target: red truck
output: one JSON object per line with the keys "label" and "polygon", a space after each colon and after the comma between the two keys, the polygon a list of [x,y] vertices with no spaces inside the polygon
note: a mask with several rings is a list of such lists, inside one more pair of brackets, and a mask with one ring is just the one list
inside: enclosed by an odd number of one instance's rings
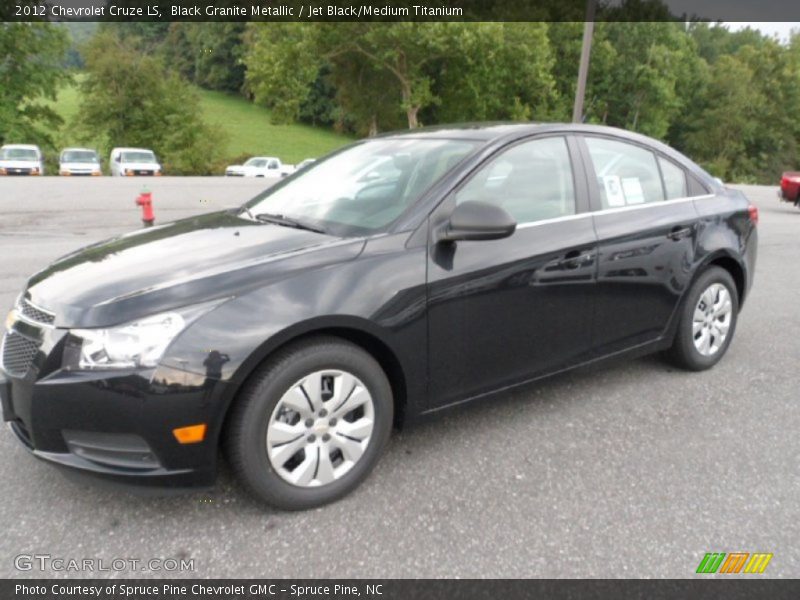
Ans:
{"label": "red truck", "polygon": [[780,200],[794,203],[796,206],[800,206],[800,172],[796,171],[783,172],[781,179],[780,188],[778,193]]}

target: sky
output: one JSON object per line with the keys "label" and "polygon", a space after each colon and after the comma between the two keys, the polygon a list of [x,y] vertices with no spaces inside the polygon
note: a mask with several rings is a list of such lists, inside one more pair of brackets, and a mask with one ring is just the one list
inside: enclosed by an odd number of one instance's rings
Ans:
{"label": "sky", "polygon": [[787,41],[792,30],[796,29],[800,31],[800,22],[725,22],[724,25],[731,30],[734,31],[748,27],[759,30],[763,33],[771,36],[777,34],[781,41]]}

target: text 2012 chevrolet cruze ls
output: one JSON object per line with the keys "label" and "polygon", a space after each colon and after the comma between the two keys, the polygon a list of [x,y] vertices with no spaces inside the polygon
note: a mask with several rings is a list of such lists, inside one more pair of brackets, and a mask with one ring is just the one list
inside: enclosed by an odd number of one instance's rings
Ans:
{"label": "text 2012 chevrolet cruze ls", "polygon": [[123,482],[175,486],[212,484],[220,444],[238,475],[256,495],[279,508],[302,509],[332,501],[356,487],[375,465],[394,424],[605,357],[667,350],[676,362],[693,371],[711,367],[724,355],[732,339],[739,311],[751,284],[755,262],[757,210],[739,192],[727,189],[682,155],[651,139],[613,129],[570,125],[488,125],[413,131],[353,144],[272,187],[239,210],[214,213],[127,234],[68,255],[32,277],[9,317],[2,350],[4,415],[19,439],[41,459]]}

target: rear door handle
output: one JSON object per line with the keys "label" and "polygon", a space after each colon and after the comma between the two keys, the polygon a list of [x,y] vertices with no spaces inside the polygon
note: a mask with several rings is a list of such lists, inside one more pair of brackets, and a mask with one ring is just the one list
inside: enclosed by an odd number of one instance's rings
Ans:
{"label": "rear door handle", "polygon": [[678,226],[673,228],[667,236],[670,239],[674,241],[678,241],[691,235],[692,231],[692,227],[682,227]]}

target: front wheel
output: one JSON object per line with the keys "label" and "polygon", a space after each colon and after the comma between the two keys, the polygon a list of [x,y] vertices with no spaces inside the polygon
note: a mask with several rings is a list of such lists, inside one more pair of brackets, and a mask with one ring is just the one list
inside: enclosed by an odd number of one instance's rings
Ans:
{"label": "front wheel", "polygon": [[739,306],[737,288],[729,272],[719,267],[710,267],[699,276],[687,294],[686,300],[681,310],[676,336],[672,346],[667,353],[674,363],[683,368],[696,371],[709,369],[722,359],[730,344],[736,327]]}
{"label": "front wheel", "polygon": [[233,409],[226,431],[226,451],[234,471],[256,496],[275,507],[287,510],[302,510],[322,505],[340,498],[356,488],[368,475],[377,462],[390,434],[393,420],[393,401],[391,387],[385,374],[375,359],[359,347],[340,339],[325,337],[295,345],[281,352],[260,369],[246,386]]}

